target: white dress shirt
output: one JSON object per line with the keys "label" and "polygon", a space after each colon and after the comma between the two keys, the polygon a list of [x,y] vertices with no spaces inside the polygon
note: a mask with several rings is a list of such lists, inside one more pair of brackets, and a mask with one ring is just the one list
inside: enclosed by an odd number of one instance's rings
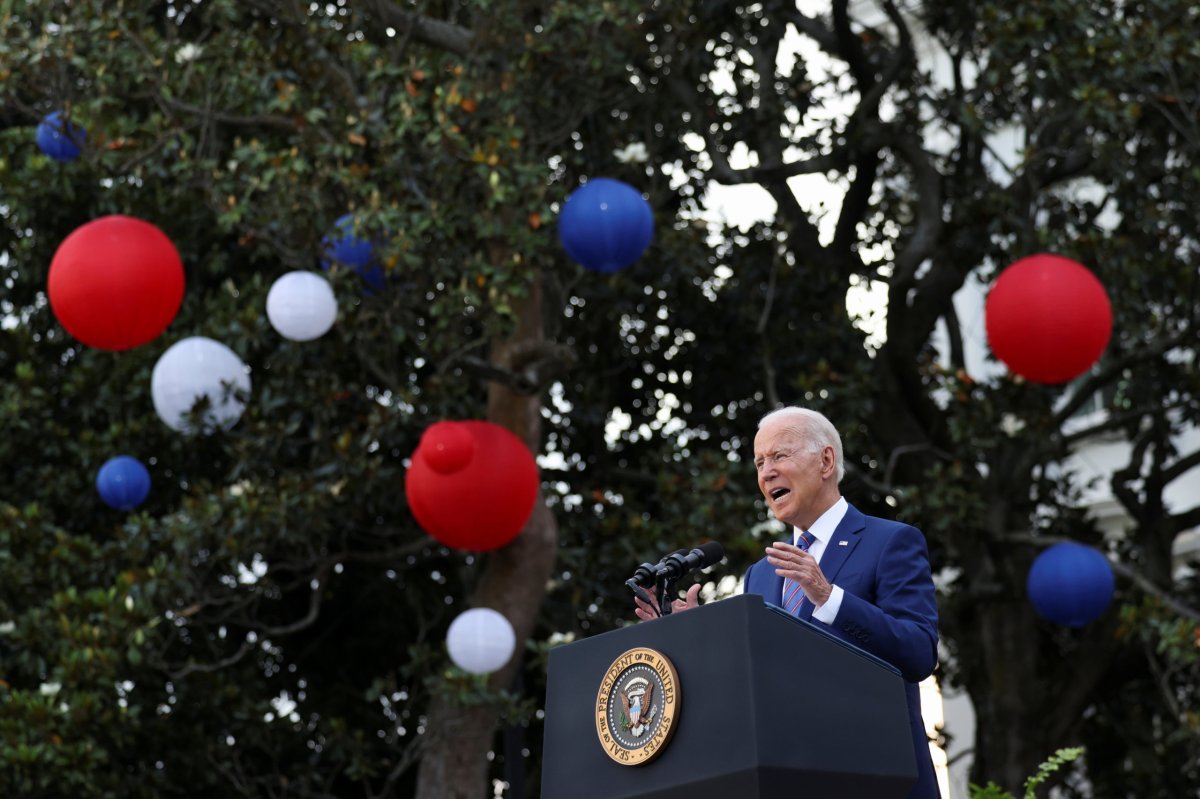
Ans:
{"label": "white dress shirt", "polygon": [[[840,497],[837,502],[818,518],[808,530],[815,538],[807,551],[819,564],[828,543],[848,510],[848,502],[844,497]],[[824,604],[817,606],[812,615],[813,619],[826,624],[833,624],[843,599],[844,591],[838,586],[833,584],[830,596]],[[793,544],[799,546],[800,537],[804,531],[798,527],[793,528]]]}

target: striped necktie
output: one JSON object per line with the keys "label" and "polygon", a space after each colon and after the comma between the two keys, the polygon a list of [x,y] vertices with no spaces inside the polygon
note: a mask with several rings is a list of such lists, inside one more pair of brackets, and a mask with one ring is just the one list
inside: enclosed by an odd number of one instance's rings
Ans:
{"label": "striped necktie", "polygon": [[[783,589],[783,606],[789,614],[796,615],[804,599],[804,591],[799,583],[789,578],[785,578]],[[804,531],[796,545],[803,551],[807,552],[809,548],[816,539],[809,531]]]}

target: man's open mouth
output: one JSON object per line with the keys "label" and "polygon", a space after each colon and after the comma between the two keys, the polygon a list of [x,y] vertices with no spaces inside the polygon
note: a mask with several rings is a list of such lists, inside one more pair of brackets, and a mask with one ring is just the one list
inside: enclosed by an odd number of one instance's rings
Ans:
{"label": "man's open mouth", "polygon": [[770,493],[772,500],[777,500],[790,493],[790,489],[781,487],[773,490]]}

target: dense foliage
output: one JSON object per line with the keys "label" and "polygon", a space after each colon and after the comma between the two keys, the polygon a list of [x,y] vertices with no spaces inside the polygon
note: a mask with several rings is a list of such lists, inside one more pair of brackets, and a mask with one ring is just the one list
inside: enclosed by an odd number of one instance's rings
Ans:
{"label": "dense foliage", "polygon": [[[610,628],[630,616],[623,581],[634,564],[710,536],[725,543],[734,576],[760,553],[764,516],[746,457],[756,417],[782,401],[823,409],[842,428],[851,462],[843,491],[862,509],[915,520],[928,534],[936,568],[950,578],[940,598],[948,680],[968,689],[979,715],[975,773],[1013,790],[1059,745],[1086,743],[1082,773],[1103,796],[1182,797],[1200,781],[1195,580],[1171,572],[1172,542],[1200,522],[1200,508],[1167,506],[1163,493],[1200,460],[1175,442],[1199,412],[1194,352],[1198,256],[1192,200],[1200,188],[1195,11],[1183,2],[931,3],[903,13],[888,0],[803,12],[794,3],[472,2],[408,6],[385,0],[305,4],[275,0],[0,3],[0,786],[7,797],[480,796],[486,773],[536,795],[545,653],[554,641]],[[959,317],[954,295],[1020,256],[1048,249],[1087,263],[1109,288],[1117,325],[1106,359],[1078,386],[1030,386],[970,358],[979,320]],[[439,549],[413,522],[402,491],[406,460],[426,425],[443,418],[487,418],[511,427],[542,456],[543,506],[511,550],[478,557]],[[54,321],[43,290],[55,247],[78,224],[113,212],[160,225],[183,255],[188,287],[181,313],[160,340],[121,354],[80,347]],[[1078,632],[1040,622],[1023,597],[1025,572],[1040,548],[1062,536],[1099,544],[1067,460],[1073,446],[1101,434],[1132,442],[1135,455],[1110,486],[1132,521],[1120,542],[1119,609]],[[244,417],[228,432],[185,438],[161,424],[150,403],[149,372],[167,345],[193,334],[229,344],[251,366],[253,387]],[[656,213],[656,238],[645,258],[623,273],[598,276],[570,263],[555,241],[554,214],[571,189],[590,176],[622,178],[645,191]],[[320,269],[323,236],[348,212],[378,247],[389,285],[367,293],[352,271],[333,269],[341,316],[331,333],[312,343],[285,342],[268,326],[263,305],[272,280],[290,269]],[[441,642],[454,614],[477,603],[504,609],[527,644],[520,659],[487,681],[452,670]],[[152,497],[132,515],[106,508],[92,488],[96,468],[119,452],[137,455],[152,468]],[[744,229],[726,228],[705,214],[712,183],[760,186],[776,213]],[[56,108],[89,130],[78,161],[54,162],[35,147],[34,126]],[[846,301],[870,286],[887,296],[887,309],[864,319]],[[1107,412],[1091,430],[1071,417],[1099,395]],[[808,191],[829,181],[838,191],[824,204]]]}

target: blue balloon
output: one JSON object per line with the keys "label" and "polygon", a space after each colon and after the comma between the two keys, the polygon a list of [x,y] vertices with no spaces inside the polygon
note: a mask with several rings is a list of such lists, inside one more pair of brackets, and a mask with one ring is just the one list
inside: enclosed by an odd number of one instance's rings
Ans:
{"label": "blue balloon", "polygon": [[62,162],[72,161],[80,155],[82,144],[86,141],[87,133],[83,127],[74,123],[64,123],[61,111],[54,111],[43,118],[36,129],[35,139],[39,148],[52,159]]}
{"label": "blue balloon", "polygon": [[1114,591],[1114,575],[1107,558],[1095,548],[1072,542],[1064,542],[1049,547],[1036,558],[1027,575],[1027,592],[1036,611],[1044,618],[1052,622],[1069,627],[1082,627],[1099,617],[1111,602]]}
{"label": "blue balloon", "polygon": [[149,472],[140,461],[130,456],[122,455],[111,458],[103,464],[96,476],[96,486],[102,500],[111,507],[118,510],[131,510],[141,504],[149,494],[151,484]]}
{"label": "blue balloon", "polygon": [[616,272],[629,266],[641,257],[653,238],[654,222],[650,205],[635,188],[621,181],[605,178],[594,178],[572,193],[563,205],[558,224],[560,242],[570,257],[587,269],[605,273]]}
{"label": "blue balloon", "polygon": [[335,262],[354,269],[369,287],[377,291],[385,288],[386,278],[383,268],[376,258],[374,246],[370,240],[358,238],[354,233],[354,219],[352,214],[345,214],[335,221],[336,234],[322,238],[326,256],[321,262],[322,268],[328,270]]}

